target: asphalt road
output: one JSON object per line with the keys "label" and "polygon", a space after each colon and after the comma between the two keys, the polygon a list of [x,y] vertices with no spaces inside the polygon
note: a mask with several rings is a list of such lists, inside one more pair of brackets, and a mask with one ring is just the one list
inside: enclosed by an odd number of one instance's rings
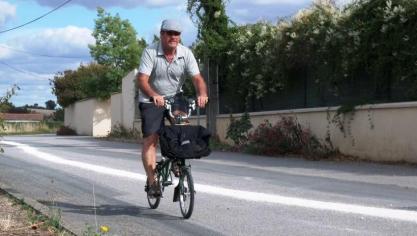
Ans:
{"label": "asphalt road", "polygon": [[197,191],[195,209],[191,219],[183,220],[177,203],[172,202],[173,187],[167,188],[158,210],[149,209],[143,188],[145,178],[139,156],[141,146],[137,144],[113,142],[78,136],[60,137],[49,135],[30,136],[6,136],[1,143],[6,152],[0,156],[0,185],[10,192],[22,195],[52,209],[61,209],[62,222],[74,232],[82,236],[88,226],[105,225],[110,227],[109,235],[333,235],[417,235],[417,167],[413,166],[349,162],[311,161],[291,157],[274,158],[223,152],[214,152],[207,158],[191,161],[193,175]]}

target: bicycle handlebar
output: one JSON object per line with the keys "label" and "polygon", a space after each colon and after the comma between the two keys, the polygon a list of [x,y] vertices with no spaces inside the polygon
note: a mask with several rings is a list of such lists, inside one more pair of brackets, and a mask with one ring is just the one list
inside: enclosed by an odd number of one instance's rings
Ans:
{"label": "bicycle handlebar", "polygon": [[[187,105],[188,113],[185,113],[185,115],[178,114],[177,116],[173,114],[172,107],[172,106],[175,102],[175,96],[164,96],[164,106],[167,111],[168,109],[169,116],[172,118],[177,119],[186,119],[190,117],[192,112],[192,111],[196,109],[196,103],[195,99],[190,99],[192,98],[187,99]],[[150,97],[150,101],[152,102],[154,101],[153,97]]]}

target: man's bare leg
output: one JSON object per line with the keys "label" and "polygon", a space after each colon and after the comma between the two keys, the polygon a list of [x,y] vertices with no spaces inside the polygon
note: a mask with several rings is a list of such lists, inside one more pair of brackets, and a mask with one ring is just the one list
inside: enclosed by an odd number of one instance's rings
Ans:
{"label": "man's bare leg", "polygon": [[156,158],[156,150],[159,136],[156,134],[152,134],[144,138],[142,154],[142,160],[143,164],[147,177],[149,186],[153,184],[155,181],[154,174],[155,176]]}

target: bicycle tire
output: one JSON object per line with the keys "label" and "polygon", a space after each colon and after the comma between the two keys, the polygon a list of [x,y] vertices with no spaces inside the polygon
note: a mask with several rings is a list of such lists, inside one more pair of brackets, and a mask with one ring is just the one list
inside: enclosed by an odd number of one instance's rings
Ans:
{"label": "bicycle tire", "polygon": [[[161,196],[157,197],[155,197],[151,198],[147,193],[147,197],[148,203],[151,209],[155,209],[159,206],[161,198]],[[159,181],[161,177],[160,177],[158,173],[158,179]]]}
{"label": "bicycle tire", "polygon": [[195,194],[194,187],[193,179],[189,168],[185,168],[181,171],[181,175],[180,180],[183,183],[180,183],[180,198],[179,202],[181,211],[183,218],[188,219],[191,217],[193,211],[194,205],[194,198]]}

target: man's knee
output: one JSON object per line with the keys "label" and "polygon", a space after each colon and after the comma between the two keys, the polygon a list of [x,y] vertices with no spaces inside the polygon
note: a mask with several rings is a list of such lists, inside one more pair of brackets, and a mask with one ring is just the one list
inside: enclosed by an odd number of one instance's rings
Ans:
{"label": "man's knee", "polygon": [[144,143],[143,141],[144,149],[148,149],[154,147],[156,147],[158,143],[158,138],[159,138],[158,134],[152,134],[144,138]]}

